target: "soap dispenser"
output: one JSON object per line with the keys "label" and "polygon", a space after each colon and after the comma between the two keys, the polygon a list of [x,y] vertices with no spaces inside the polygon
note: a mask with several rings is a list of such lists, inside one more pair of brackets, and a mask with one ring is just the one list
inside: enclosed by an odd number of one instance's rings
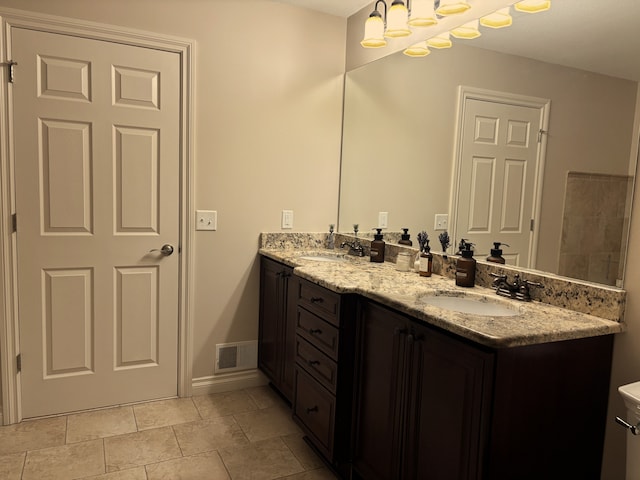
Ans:
{"label": "soap dispenser", "polygon": [[370,250],[370,261],[373,262],[380,263],[384,262],[385,250],[385,243],[383,239],[382,230],[381,228],[374,228],[378,232],[374,235],[374,239],[371,243]]}
{"label": "soap dispenser", "polygon": [[426,277],[431,277],[432,273],[433,255],[430,251],[429,240],[427,239],[424,247],[424,251],[420,254],[420,258],[419,275]]}
{"label": "soap dispenser", "polygon": [[404,233],[402,235],[401,233],[401,238],[398,242],[398,244],[403,245],[412,246],[412,242],[410,239],[410,235],[408,232],[409,228],[402,228],[402,229]]}
{"label": "soap dispenser", "polygon": [[499,242],[494,242],[494,248],[490,250],[491,255],[486,259],[487,261],[501,264],[505,264],[505,260],[502,256],[502,249],[499,249],[501,245],[509,246],[510,245]]}
{"label": "soap dispenser", "polygon": [[473,250],[470,248],[474,245],[469,242],[464,242],[464,247],[461,251],[462,257],[457,260],[456,265],[456,285],[464,287],[473,287],[475,284],[476,261],[473,257]]}

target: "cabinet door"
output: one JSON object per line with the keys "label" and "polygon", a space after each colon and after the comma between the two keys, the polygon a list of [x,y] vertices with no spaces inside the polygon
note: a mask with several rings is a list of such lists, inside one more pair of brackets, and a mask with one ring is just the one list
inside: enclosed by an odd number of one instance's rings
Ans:
{"label": "cabinet door", "polygon": [[260,369],[276,384],[280,382],[281,373],[280,368],[281,362],[278,350],[280,345],[279,334],[282,311],[282,296],[281,291],[282,275],[284,266],[267,258],[261,257],[260,293],[259,350],[258,360]]}
{"label": "cabinet door", "polygon": [[282,327],[282,346],[283,350],[282,359],[282,373],[280,385],[281,393],[290,401],[292,401],[294,394],[296,347],[297,300],[298,296],[299,282],[298,278],[293,276],[292,269],[286,268],[283,274],[283,289],[285,294]]}
{"label": "cabinet door", "polygon": [[468,480],[481,478],[483,451],[491,392],[492,354],[481,350],[433,329],[416,325],[409,356],[413,357],[411,377],[407,393],[410,406],[407,419],[406,460],[403,464],[406,469],[401,478],[440,480]]}
{"label": "cabinet door", "polygon": [[399,451],[403,412],[400,402],[403,379],[400,373],[406,370],[403,363],[406,334],[407,320],[382,307],[370,302],[362,302],[358,328],[359,357],[356,368],[357,382],[357,393],[354,432],[354,468],[357,474],[368,480],[390,479],[395,480],[399,478]]}

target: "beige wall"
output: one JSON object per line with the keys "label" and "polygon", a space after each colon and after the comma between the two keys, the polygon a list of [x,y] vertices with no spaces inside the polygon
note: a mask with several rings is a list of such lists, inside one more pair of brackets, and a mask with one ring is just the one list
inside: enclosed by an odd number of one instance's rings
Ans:
{"label": "beige wall", "polygon": [[[625,478],[626,444],[627,439],[637,446],[640,439],[631,435],[613,421],[616,416],[626,417],[626,411],[625,406],[617,390],[618,386],[640,381],[640,260],[636,259],[638,245],[640,245],[640,194],[636,183],[633,199],[630,229],[628,241],[629,248],[625,270],[624,283],[627,296],[625,315],[626,332],[615,337],[612,373],[610,385],[609,404],[602,476],[602,480],[621,480]],[[634,127],[634,140],[637,144],[640,133],[640,126],[638,120],[640,113],[640,102],[637,107],[636,123]],[[637,167],[629,173],[637,175],[638,171]]]}
{"label": "beige wall", "polygon": [[323,231],[336,222],[340,152],[342,90],[345,55],[346,20],[266,0],[120,0],[98,1],[76,0],[0,0],[0,6],[58,15],[196,39],[196,63],[195,208],[218,210],[218,232],[195,232],[194,378],[213,376],[216,343],[257,339],[258,311],[258,236],[261,231],[279,231],[281,209],[293,209],[295,231]]}
{"label": "beige wall", "polygon": [[[201,377],[213,374],[214,343],[255,339],[257,335],[258,280],[256,256],[258,232],[279,230],[281,208],[295,210],[295,231],[321,231],[336,219],[338,193],[342,73],[345,62],[345,20],[263,0],[248,1],[184,0],[0,0],[0,6],[72,17],[191,38],[197,40],[196,72],[196,208],[219,210],[219,231],[196,233],[194,377]],[[603,480],[623,479],[625,433],[610,420],[624,411],[616,386],[640,379],[640,264],[631,251],[624,282],[629,293],[626,320],[629,332],[616,337],[616,341]],[[630,245],[640,244],[640,218],[632,216]],[[640,195],[635,194],[634,207],[640,213]]]}

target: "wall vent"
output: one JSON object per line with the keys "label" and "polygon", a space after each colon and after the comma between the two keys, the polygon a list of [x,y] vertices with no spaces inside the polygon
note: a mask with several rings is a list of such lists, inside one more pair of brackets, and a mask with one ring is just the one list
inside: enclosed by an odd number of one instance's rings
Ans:
{"label": "wall vent", "polygon": [[221,344],[216,344],[216,358],[214,372],[217,374],[257,368],[257,341],[240,342]]}

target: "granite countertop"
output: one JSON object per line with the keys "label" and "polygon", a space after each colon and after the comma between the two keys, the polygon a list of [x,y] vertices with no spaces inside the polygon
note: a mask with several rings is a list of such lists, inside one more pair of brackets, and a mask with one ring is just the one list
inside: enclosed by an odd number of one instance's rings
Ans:
{"label": "granite countertop", "polygon": [[[276,249],[260,248],[260,254],[293,267],[295,275],[341,294],[357,294],[373,300],[425,322],[436,326],[483,345],[496,348],[520,346],[619,333],[624,331],[624,324],[587,314],[538,302],[523,302],[497,296],[492,289],[479,287],[465,288],[456,286],[452,279],[437,275],[422,278],[415,271],[405,272],[397,271],[394,262],[372,263],[368,257],[360,258],[341,254],[333,250]],[[483,316],[439,308],[425,303],[424,297],[436,294],[452,296],[484,296],[483,300],[520,310],[517,316]],[[302,256],[331,255],[344,257],[344,261],[328,262],[301,259]]]}

